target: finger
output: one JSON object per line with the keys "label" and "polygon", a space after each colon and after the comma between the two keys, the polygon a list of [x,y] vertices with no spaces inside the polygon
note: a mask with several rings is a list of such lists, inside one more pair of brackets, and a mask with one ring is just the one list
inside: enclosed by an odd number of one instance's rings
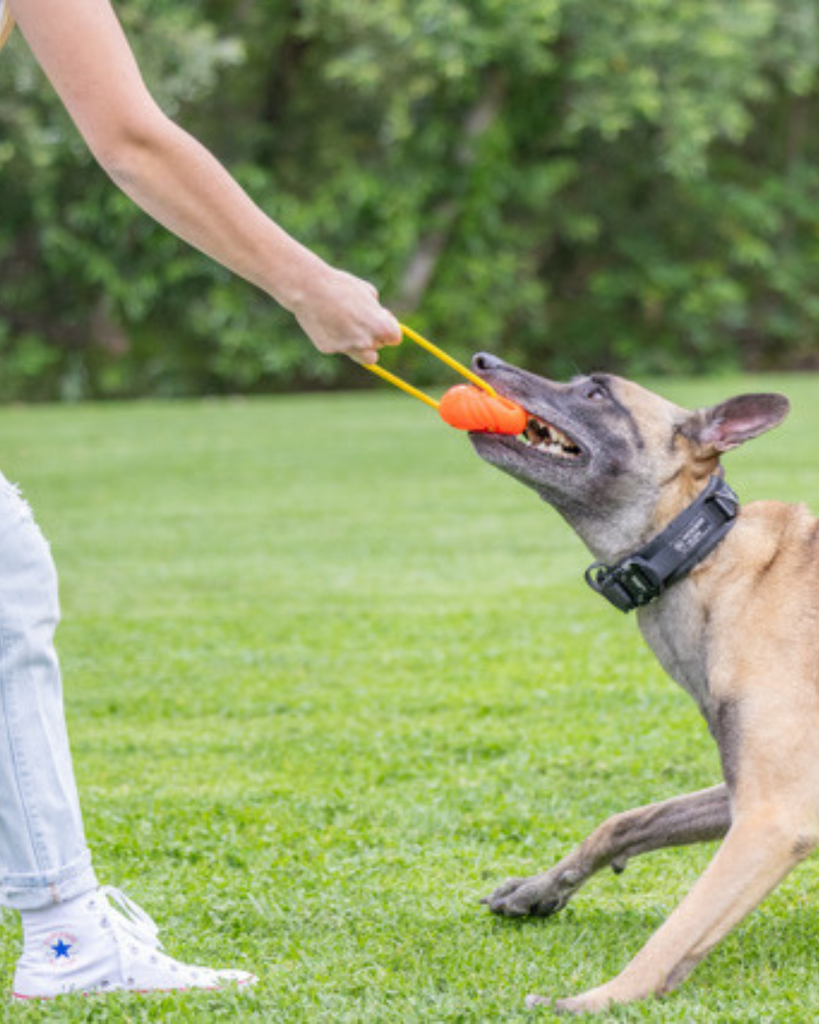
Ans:
{"label": "finger", "polygon": [[357,349],[351,350],[346,354],[353,360],[361,365],[375,365],[378,361],[378,352],[374,349]]}
{"label": "finger", "polygon": [[396,317],[392,313],[385,309],[385,325],[384,332],[381,336],[384,344],[389,345],[397,345],[402,342],[403,336],[400,325]]}

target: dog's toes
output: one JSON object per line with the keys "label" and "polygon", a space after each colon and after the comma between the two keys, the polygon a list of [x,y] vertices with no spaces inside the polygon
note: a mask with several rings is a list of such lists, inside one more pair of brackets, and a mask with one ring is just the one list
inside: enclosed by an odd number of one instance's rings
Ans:
{"label": "dog's toes", "polygon": [[512,893],[530,880],[525,877],[514,877],[507,880],[495,889],[491,896],[486,899],[486,902],[497,899],[503,898]]}
{"label": "dog's toes", "polygon": [[568,898],[561,898],[555,897],[553,898],[541,899],[530,908],[529,913],[535,916],[547,917],[553,915],[564,908],[568,902]]}
{"label": "dog's toes", "polygon": [[507,916],[524,916],[549,917],[561,910],[566,904],[567,900],[554,897],[543,898],[539,890],[530,893],[523,891],[507,903]]}
{"label": "dog's toes", "polygon": [[553,1011],[559,1014],[570,1014],[575,1015],[600,1013],[610,1008],[614,1000],[609,985],[603,985],[572,997],[556,999],[551,1004]]}
{"label": "dog's toes", "polygon": [[518,898],[518,893],[513,893],[508,896],[500,898],[492,898],[489,903],[490,910],[497,915],[509,917],[518,917],[527,916],[532,913],[532,906],[531,901],[525,898]]}
{"label": "dog's toes", "polygon": [[532,994],[526,997],[525,1004],[526,1009],[537,1009],[541,1007],[548,1007],[555,1013],[561,1015],[567,1014],[576,1015],[595,1011],[596,1007],[586,1003],[583,997],[572,997],[560,999],[555,999],[542,995]]}
{"label": "dog's toes", "polygon": [[525,878],[512,878],[507,880],[488,896],[482,899],[481,903],[490,907],[490,909],[497,913],[502,912],[502,906],[507,897],[511,895],[529,880]]}
{"label": "dog's toes", "polygon": [[580,1004],[578,1000],[574,998],[555,999],[551,1004],[551,1008],[556,1014],[563,1015],[567,1014],[576,1015],[586,1012],[584,1007]]}
{"label": "dog's toes", "polygon": [[496,914],[509,917],[534,916],[548,917],[560,910],[568,903],[568,897],[556,894],[553,886],[544,886],[543,882],[535,879],[513,879],[501,886],[494,894],[482,901]]}

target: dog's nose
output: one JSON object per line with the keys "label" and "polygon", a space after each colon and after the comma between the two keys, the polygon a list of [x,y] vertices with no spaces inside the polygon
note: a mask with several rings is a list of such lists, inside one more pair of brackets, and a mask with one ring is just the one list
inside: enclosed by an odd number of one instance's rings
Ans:
{"label": "dog's nose", "polygon": [[481,352],[473,356],[472,363],[472,369],[477,373],[500,369],[507,365],[501,359],[489,353]]}

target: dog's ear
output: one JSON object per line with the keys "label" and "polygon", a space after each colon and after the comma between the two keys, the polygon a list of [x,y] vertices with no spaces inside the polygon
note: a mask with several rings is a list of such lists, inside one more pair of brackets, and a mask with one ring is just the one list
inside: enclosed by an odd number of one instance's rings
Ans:
{"label": "dog's ear", "polygon": [[786,416],[791,405],[785,395],[770,393],[740,395],[715,406],[697,411],[682,426],[681,433],[702,450],[704,455],[715,455],[730,450],[778,425]]}

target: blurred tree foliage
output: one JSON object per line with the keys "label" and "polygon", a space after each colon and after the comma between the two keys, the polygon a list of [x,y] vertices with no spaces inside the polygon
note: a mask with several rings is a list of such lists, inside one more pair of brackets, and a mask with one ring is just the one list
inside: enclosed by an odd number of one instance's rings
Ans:
{"label": "blurred tree foliage", "polygon": [[[389,0],[213,0],[184,5],[165,0],[124,0],[118,7],[150,86],[165,108],[214,150],[269,213],[329,260],[378,284],[388,305],[461,356],[485,346],[540,370],[560,374],[598,366],[640,373],[692,371],[738,366],[802,366],[819,363],[819,6],[812,0]],[[352,383],[364,377],[348,360],[319,357],[290,320],[265,297],[184,247],[135,209],[98,170],[18,37],[0,57],[0,397],[75,397],[145,393],[174,394]],[[422,381],[438,369],[405,346],[385,358]]]}

